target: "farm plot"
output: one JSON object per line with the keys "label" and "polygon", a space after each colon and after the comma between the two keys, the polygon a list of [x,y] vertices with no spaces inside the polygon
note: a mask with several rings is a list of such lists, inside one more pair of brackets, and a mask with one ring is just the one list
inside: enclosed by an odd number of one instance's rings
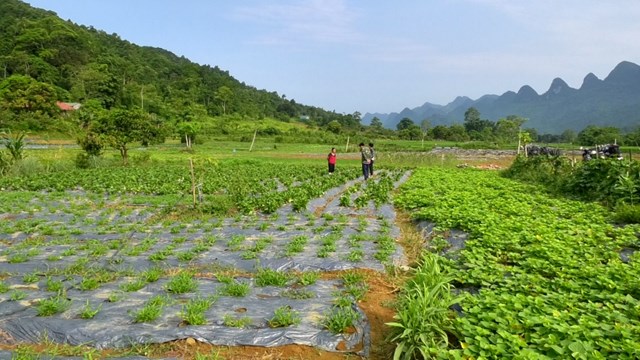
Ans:
{"label": "farm plot", "polygon": [[607,211],[596,203],[585,203],[550,197],[540,188],[504,179],[493,171],[426,169],[417,171],[395,200],[397,204],[413,213],[415,219],[436,224],[428,245],[430,250],[444,256],[443,262],[455,278],[453,285],[458,292],[467,293],[460,305],[459,315],[450,331],[459,340],[448,349],[426,349],[429,353],[452,358],[521,358],[636,359],[640,357],[640,256],[637,251],[640,247],[640,225],[615,226],[607,222]]}
{"label": "farm plot", "polygon": [[[366,277],[356,269],[384,270],[386,266],[405,263],[403,251],[394,241],[399,232],[394,223],[395,213],[389,203],[389,192],[409,178],[403,171],[380,172],[374,180],[360,186],[351,172],[341,176],[318,175],[317,169],[296,171],[296,180],[286,179],[282,169],[272,182],[226,179],[236,186],[241,182],[254,185],[232,189],[221,180],[217,186],[205,183],[204,187],[220,193],[233,194],[239,213],[233,217],[192,215],[180,218],[176,210],[190,200],[151,185],[128,173],[119,193],[104,192],[106,186],[93,182],[93,192],[83,188],[90,177],[51,181],[54,187],[36,179],[18,181],[12,190],[0,194],[0,330],[7,335],[6,343],[47,341],[100,348],[117,348],[189,338],[216,345],[241,345],[274,346],[289,344],[309,345],[330,351],[368,353],[369,347],[367,318],[357,304],[367,291]],[[163,189],[182,187],[178,172],[165,171]],[[340,206],[339,199],[346,192],[359,199],[357,206]],[[275,199],[279,206],[267,209],[261,199]],[[239,174],[258,170],[232,164]],[[338,276],[323,276],[325,271],[343,270]],[[136,195],[123,191],[135,185],[139,190]]]}

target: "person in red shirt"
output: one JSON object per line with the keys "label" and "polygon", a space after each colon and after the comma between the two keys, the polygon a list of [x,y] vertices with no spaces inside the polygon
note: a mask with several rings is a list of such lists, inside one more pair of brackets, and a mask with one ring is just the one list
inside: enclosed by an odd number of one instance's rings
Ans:
{"label": "person in red shirt", "polygon": [[327,158],[328,162],[328,168],[329,174],[332,174],[335,170],[336,158],[337,160],[336,148],[332,148],[330,153],[329,153]]}

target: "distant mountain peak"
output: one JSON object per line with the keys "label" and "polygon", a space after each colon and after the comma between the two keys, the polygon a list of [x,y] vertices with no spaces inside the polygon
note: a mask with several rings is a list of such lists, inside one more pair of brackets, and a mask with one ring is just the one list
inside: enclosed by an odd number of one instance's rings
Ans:
{"label": "distant mountain peak", "polygon": [[546,94],[558,94],[565,90],[569,88],[568,84],[563,80],[560,78],[555,78],[552,82]]}
{"label": "distant mountain peak", "polygon": [[539,96],[538,95],[538,94],[532,87],[528,85],[525,85],[521,87],[517,93],[517,97],[523,99],[531,98]]}
{"label": "distant mountain peak", "polygon": [[636,64],[626,61],[622,61],[614,68],[604,80],[606,82],[624,82],[637,81],[640,77],[640,66]]}
{"label": "distant mountain peak", "polygon": [[560,78],[554,78],[549,89],[540,96],[530,85],[524,85],[516,92],[509,90],[500,95],[484,95],[474,100],[464,96],[459,96],[442,108],[426,102],[421,108],[416,108],[411,111],[405,111],[401,114],[391,113],[384,122],[385,126],[393,129],[402,117],[408,117],[416,123],[426,118],[430,120],[432,125],[449,125],[461,122],[468,107],[474,107],[481,113],[482,118],[495,121],[510,115],[516,115],[530,119],[526,125],[536,129],[541,133],[545,132],[557,134],[567,129],[578,131],[589,125],[620,127],[623,131],[636,129],[640,121],[640,66],[624,60],[616,66],[604,80],[598,78],[592,72],[586,75],[580,88],[573,88]]}
{"label": "distant mountain peak", "polygon": [[580,88],[580,90],[589,89],[591,89],[601,84],[602,82],[597,76],[592,73],[590,73],[586,75]]}

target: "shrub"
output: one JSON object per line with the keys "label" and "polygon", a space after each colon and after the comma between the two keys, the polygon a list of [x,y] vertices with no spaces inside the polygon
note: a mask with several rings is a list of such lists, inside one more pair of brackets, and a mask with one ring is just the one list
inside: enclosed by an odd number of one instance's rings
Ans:
{"label": "shrub", "polygon": [[612,217],[614,222],[621,224],[640,224],[640,205],[629,205],[623,203],[616,207]]}
{"label": "shrub", "polygon": [[2,135],[5,144],[4,144],[8,151],[14,161],[22,160],[25,156],[24,157],[24,152],[26,143],[25,138],[27,133],[19,133],[14,136],[11,132],[3,132]]}
{"label": "shrub", "polygon": [[2,151],[0,151],[0,176],[6,175],[10,170],[13,163],[13,162],[9,155]]}

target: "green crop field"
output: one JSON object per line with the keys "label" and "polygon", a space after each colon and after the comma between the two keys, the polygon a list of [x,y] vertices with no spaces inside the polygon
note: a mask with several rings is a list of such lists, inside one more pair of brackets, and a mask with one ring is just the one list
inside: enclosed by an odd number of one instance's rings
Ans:
{"label": "green crop field", "polygon": [[[11,339],[0,351],[0,355],[25,359],[40,353],[72,357],[84,352],[95,357],[165,355],[171,352],[162,343],[190,338],[214,347],[217,358],[234,358],[233,351],[243,344],[269,348],[285,345],[309,345],[332,356],[361,356],[374,359],[448,358],[452,359],[521,358],[634,359],[640,357],[640,270],[638,257],[640,225],[613,220],[616,210],[599,203],[573,200],[540,184],[528,184],[504,177],[500,171],[469,168],[469,159],[420,151],[421,143],[380,142],[374,178],[363,180],[358,155],[353,147],[339,151],[336,173],[326,173],[326,145],[284,144],[264,141],[248,142],[208,142],[188,151],[179,143],[131,148],[129,165],[123,165],[119,154],[109,150],[87,168],[76,168],[77,148],[60,145],[24,149],[24,155],[0,180],[0,329]],[[635,203],[635,179],[629,175],[611,186],[626,184],[628,192],[609,192],[630,207]],[[476,162],[496,162],[492,156],[480,151]],[[635,165],[623,163],[616,171],[634,171]],[[186,359],[203,355],[195,350],[182,353]],[[374,285],[380,282],[391,284],[393,291]],[[601,167],[589,165],[589,175]]]}

